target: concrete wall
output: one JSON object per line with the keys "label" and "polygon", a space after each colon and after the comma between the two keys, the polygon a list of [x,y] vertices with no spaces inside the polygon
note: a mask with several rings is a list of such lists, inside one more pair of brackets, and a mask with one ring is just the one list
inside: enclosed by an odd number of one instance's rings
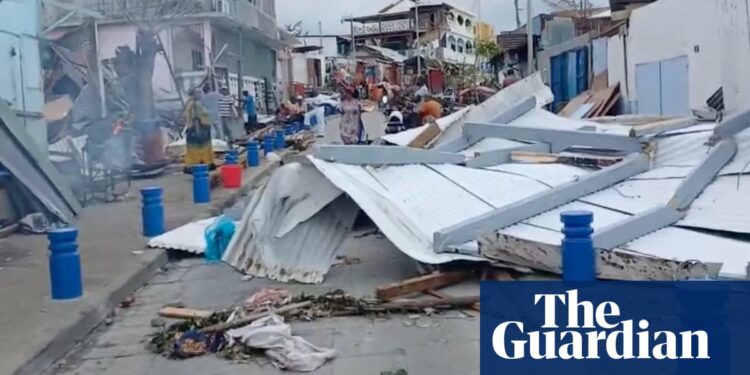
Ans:
{"label": "concrete wall", "polygon": [[[135,51],[136,30],[135,27],[129,24],[106,24],[99,26],[99,42],[100,56],[103,60],[115,58],[116,54],[116,49],[121,46],[128,46]],[[167,62],[162,54],[157,54],[154,68],[153,81],[154,94],[156,98],[167,97],[173,97],[176,93],[176,87],[171,76]],[[172,36],[168,29],[161,32],[160,36],[164,45],[165,50],[173,62],[172,51]]]}
{"label": "concrete wall", "polygon": [[[171,62],[176,73],[194,71],[192,51],[203,52],[203,41],[200,33],[201,25],[197,24],[193,26],[173,26],[170,31],[170,38],[172,46],[171,51]],[[206,56],[204,56],[204,66],[207,62]]]}
{"label": "concrete wall", "polygon": [[750,0],[718,0],[720,23],[720,38],[721,54],[717,58],[721,65],[721,82],[723,86],[725,106],[729,110],[745,109],[750,105],[750,20],[748,16],[750,12]]}
{"label": "concrete wall", "polygon": [[[242,48],[243,53],[242,59],[243,75],[250,76],[261,79],[268,79],[270,83],[276,82],[276,52],[269,47],[252,38],[254,33],[247,32],[242,36],[243,42]],[[230,72],[237,73],[237,60],[240,55],[239,40],[238,32],[226,30],[218,27],[213,27],[213,49],[218,52],[226,43],[227,49],[222,56],[216,63],[217,66],[227,68]]]}
{"label": "concrete wall", "polygon": [[718,58],[721,54],[719,2],[702,0],[661,0],[633,11],[630,18],[630,25],[627,38],[627,77],[629,89],[628,98],[630,102],[635,102],[636,65],[683,56],[687,56],[689,67],[689,102],[692,109],[704,107],[707,98],[721,86],[722,59]]}
{"label": "concrete wall", "polygon": [[27,1],[6,1],[0,2],[0,100],[4,100],[10,103],[11,108],[15,110],[31,136],[38,144],[42,152],[46,154],[47,150],[47,127],[41,116],[44,103],[44,97],[39,46],[37,36],[40,30],[41,16],[40,0],[29,0]]}

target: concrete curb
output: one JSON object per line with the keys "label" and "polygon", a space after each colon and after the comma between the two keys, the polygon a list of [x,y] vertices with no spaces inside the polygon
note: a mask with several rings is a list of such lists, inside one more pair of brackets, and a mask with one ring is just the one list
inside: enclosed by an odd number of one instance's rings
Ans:
{"label": "concrete curb", "polygon": [[150,259],[144,262],[141,268],[136,272],[120,280],[116,280],[112,283],[119,286],[110,293],[102,304],[89,307],[89,311],[83,313],[79,319],[67,327],[50,340],[49,344],[25,364],[13,373],[17,375],[25,375],[40,374],[52,365],[56,361],[63,357],[97,327],[120,302],[143,285],[162,267],[169,261],[165,251],[154,251],[149,254]]}
{"label": "concrete curb", "polygon": [[[105,297],[103,303],[90,306],[86,312],[81,314],[80,318],[51,338],[47,346],[24,364],[13,372],[14,375],[35,375],[43,372],[66,355],[91,333],[120,303],[123,299],[143,286],[164,266],[169,262],[167,252],[153,249],[148,249],[144,254],[149,257],[136,272],[113,282],[117,287]],[[223,210],[232,206],[240,199],[249,193],[258,182],[271,174],[280,164],[275,162],[261,165],[254,174],[249,174],[244,178],[242,187],[226,197],[206,208],[203,214],[193,220],[219,215]],[[285,156],[291,152],[286,151],[280,155]],[[91,304],[97,301],[86,301]]]}

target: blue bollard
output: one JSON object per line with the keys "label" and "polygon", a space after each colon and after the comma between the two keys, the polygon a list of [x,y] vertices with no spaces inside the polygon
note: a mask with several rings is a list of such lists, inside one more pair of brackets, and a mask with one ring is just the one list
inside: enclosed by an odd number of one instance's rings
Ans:
{"label": "blue bollard", "polygon": [[63,228],[54,230],[48,231],[49,249],[49,263],[51,287],[51,298],[54,300],[70,300],[80,298],[83,293],[83,289],[80,258],[77,241],[78,230],[75,228]]}
{"label": "blue bollard", "polygon": [[247,150],[247,159],[248,167],[256,167],[260,165],[260,159],[259,146],[258,142],[254,141],[249,141],[246,146]]}
{"label": "blue bollard", "polygon": [[591,225],[593,221],[593,213],[586,211],[570,211],[561,213],[561,220],[564,225],[563,229],[564,237],[562,241],[562,253],[563,281],[595,281],[596,277],[595,260],[595,253],[591,236],[593,232]]}
{"label": "blue bollard", "polygon": [[266,156],[272,152],[273,152],[274,148],[274,139],[272,135],[271,134],[267,134],[266,136],[265,134],[263,141],[264,153]]}
{"label": "blue bollard", "polygon": [[237,150],[232,149],[227,152],[225,156],[225,164],[230,165],[237,165],[239,161],[238,162],[238,157]]}
{"label": "blue bollard", "polygon": [[284,131],[278,130],[280,131],[276,131],[275,145],[274,145],[276,149],[282,149],[286,146],[285,133]]}
{"label": "blue bollard", "polygon": [[142,232],[145,237],[154,237],[165,233],[164,208],[162,201],[163,189],[160,187],[147,187],[142,189],[141,188],[142,202]]}
{"label": "blue bollard", "polygon": [[193,193],[194,203],[199,204],[210,203],[210,184],[209,169],[207,165],[195,165],[193,168]]}

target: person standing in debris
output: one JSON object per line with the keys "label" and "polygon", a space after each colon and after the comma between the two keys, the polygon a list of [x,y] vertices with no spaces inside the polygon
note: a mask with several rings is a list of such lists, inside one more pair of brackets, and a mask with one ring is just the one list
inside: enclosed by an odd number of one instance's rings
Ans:
{"label": "person standing in debris", "polygon": [[342,94],[341,109],[342,114],[339,126],[340,136],[343,143],[349,145],[361,142],[363,133],[362,110],[360,103],[358,99],[359,96],[355,88],[350,90],[347,90]]}
{"label": "person standing in debris", "polygon": [[211,166],[214,164],[213,157],[211,132],[212,126],[211,119],[201,100],[202,96],[201,91],[195,89],[192,93],[185,110],[186,136],[186,140],[185,173],[191,173],[193,165],[202,164]]}
{"label": "person standing in debris", "polygon": [[206,83],[203,87],[203,94],[200,101],[208,112],[214,132],[212,136],[216,139],[225,140],[219,108],[219,104],[222,99],[222,95],[212,89],[210,84]]}
{"label": "person standing in debris", "polygon": [[220,90],[222,97],[219,103],[219,113],[221,118],[222,130],[229,143],[233,140],[230,126],[231,124],[237,116],[234,97],[230,94],[229,90],[226,86],[222,86]]}
{"label": "person standing in debris", "polygon": [[251,133],[256,129],[257,125],[257,116],[255,98],[247,91],[243,91],[244,105],[244,109],[247,116],[247,120],[245,124],[245,129],[247,134]]}
{"label": "person standing in debris", "polygon": [[441,104],[430,95],[428,95],[423,97],[421,102],[418,108],[418,112],[420,123],[424,125],[424,124],[428,123],[427,119],[432,119],[434,120],[442,117],[443,108]]}
{"label": "person standing in debris", "polygon": [[505,77],[502,84],[503,88],[509,87],[510,86],[519,81],[519,78],[518,78],[514,69],[511,68],[506,71]]}

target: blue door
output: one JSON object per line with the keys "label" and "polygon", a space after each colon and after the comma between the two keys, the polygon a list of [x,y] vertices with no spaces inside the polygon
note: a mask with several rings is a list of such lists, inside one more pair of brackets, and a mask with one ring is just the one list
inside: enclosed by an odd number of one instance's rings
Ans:
{"label": "blue door", "polygon": [[562,55],[553,56],[550,61],[551,65],[551,75],[550,79],[551,89],[554,95],[554,99],[551,110],[556,113],[560,108],[559,108],[562,103],[567,101],[566,94],[565,82],[567,74],[567,58],[566,54],[560,54]]}
{"label": "blue door", "polygon": [[588,89],[588,77],[589,73],[588,64],[588,48],[582,48],[576,51],[576,95],[577,95]]}

